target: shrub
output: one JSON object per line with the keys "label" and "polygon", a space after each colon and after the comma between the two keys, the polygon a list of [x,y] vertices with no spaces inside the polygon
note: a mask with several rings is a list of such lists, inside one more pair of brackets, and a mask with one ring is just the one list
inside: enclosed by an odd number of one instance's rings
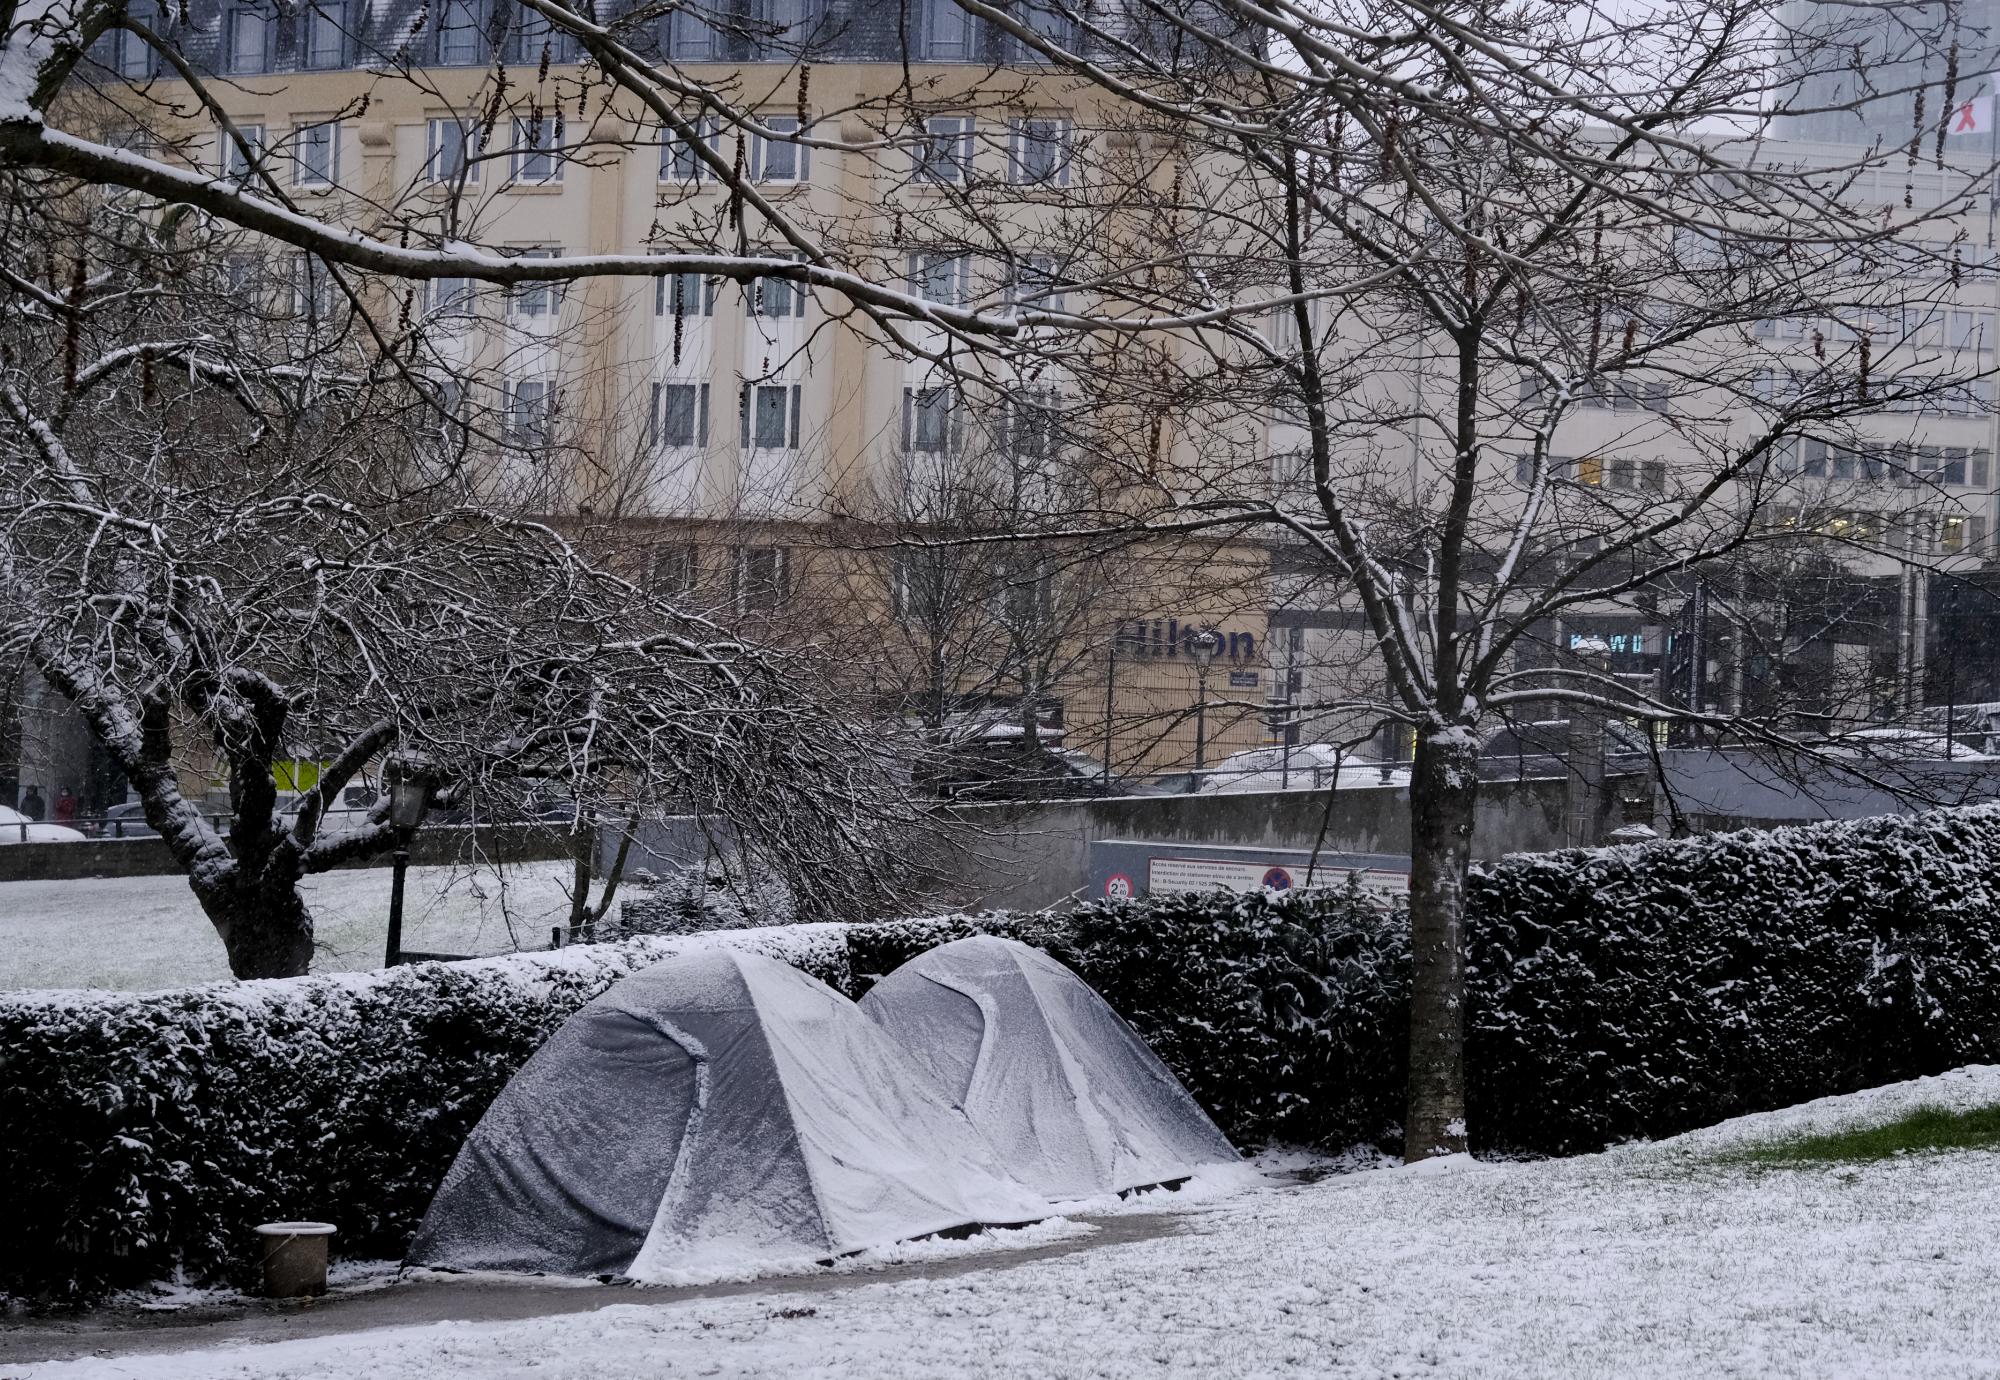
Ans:
{"label": "shrub", "polygon": [[[771,953],[858,997],[876,978],[936,944],[983,931],[1038,944],[1074,968],[1140,1031],[1239,1145],[1276,1139],[1337,1148],[1372,1139],[1394,1147],[1403,1095],[1409,960],[1407,920],[1351,892],[1175,895],[1087,905],[1066,916],[990,914],[726,931],[706,940],[647,938],[510,958],[152,994],[26,993],[0,998],[0,1101],[11,1123],[0,1148],[0,1287],[62,1299],[182,1271],[200,1279],[244,1270],[249,1226],[279,1217],[333,1220],[344,1254],[399,1255],[466,1134],[507,1079],[562,1019],[624,975],[691,942],[724,942]],[[1469,1113],[1477,1148],[1560,1154],[2000,1057],[2000,806],[1925,815],[1514,858],[1475,869],[1467,893]]]}
{"label": "shrub", "polygon": [[[85,1299],[103,1288],[175,1275],[247,1281],[249,1228],[261,1221],[305,1218],[336,1222],[343,1255],[399,1255],[468,1132],[509,1077],[562,1020],[625,974],[674,951],[675,941],[643,940],[456,964],[426,963],[379,973],[258,982],[145,994],[23,993],[0,999],[0,1105],[7,1109],[8,1133],[0,1144],[0,1288],[57,1301]],[[847,982],[846,951],[839,925],[745,931],[720,940],[775,955],[837,986]]]}

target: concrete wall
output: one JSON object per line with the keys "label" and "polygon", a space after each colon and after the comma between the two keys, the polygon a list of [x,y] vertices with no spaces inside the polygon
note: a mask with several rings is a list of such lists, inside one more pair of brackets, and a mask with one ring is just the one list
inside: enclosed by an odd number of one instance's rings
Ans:
{"label": "concrete wall", "polygon": [[[1089,888],[1088,845],[1093,840],[1136,840],[1211,845],[1400,856],[1409,852],[1408,798],[1403,788],[1359,788],[1333,793],[1330,813],[1326,792],[1302,791],[1128,798],[1035,805],[968,808],[961,813],[979,835],[973,849],[976,861],[960,903],[969,906],[1036,908],[1057,904]],[[1482,784],[1475,826],[1475,854],[1481,858],[1563,847],[1565,784],[1561,779]]]}
{"label": "concrete wall", "polygon": [[[163,843],[155,838],[93,840],[78,842],[0,844],[0,882],[180,874]],[[511,863],[568,857],[568,842],[563,835],[532,824],[469,828],[444,826],[420,831],[412,841],[411,858],[415,865],[440,865],[482,860]],[[387,851],[349,865],[374,868],[391,864],[391,855]]]}

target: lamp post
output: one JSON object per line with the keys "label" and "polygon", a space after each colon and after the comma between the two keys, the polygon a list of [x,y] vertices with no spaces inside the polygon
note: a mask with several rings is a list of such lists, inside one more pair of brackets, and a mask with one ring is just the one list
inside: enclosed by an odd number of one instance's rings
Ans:
{"label": "lamp post", "polygon": [[1189,645],[1189,651],[1195,662],[1197,671],[1198,693],[1196,708],[1196,732],[1194,769],[1198,774],[1205,767],[1205,708],[1207,679],[1214,658],[1222,648],[1223,640],[1220,634],[1213,630],[1207,630],[1193,638]]}
{"label": "lamp post", "polygon": [[426,758],[408,754],[390,758],[385,770],[389,799],[389,820],[396,833],[396,846],[393,856],[392,888],[384,967],[401,963],[402,919],[410,838],[421,824],[429,806],[436,778]]}

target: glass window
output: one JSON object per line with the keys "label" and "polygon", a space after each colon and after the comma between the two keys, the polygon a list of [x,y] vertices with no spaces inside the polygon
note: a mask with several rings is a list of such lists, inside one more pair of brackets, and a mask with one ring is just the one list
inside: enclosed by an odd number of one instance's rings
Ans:
{"label": "glass window", "polygon": [[1666,462],[1659,460],[1647,460],[1642,463],[1643,487],[1650,492],[1663,494],[1666,490]]}
{"label": "glass window", "polygon": [[537,65],[547,56],[552,63],[567,63],[574,60],[571,37],[567,31],[555,29],[545,15],[524,5],[516,5],[509,40],[509,59],[517,64]]}
{"label": "glass window", "polygon": [[473,279],[453,276],[433,279],[429,285],[429,304],[432,314],[468,316],[474,312],[476,289]]}
{"label": "glass window", "polygon": [[[114,34],[115,50],[115,68],[119,76],[129,80],[143,80],[154,74],[154,56],[152,48],[138,34],[120,29]],[[156,20],[158,16],[147,16]]]}
{"label": "glass window", "polygon": [[813,29],[814,11],[812,0],[756,0],[750,24],[752,61],[784,61],[801,57],[807,46]]}
{"label": "glass window", "polygon": [[443,0],[437,33],[437,61],[444,65],[483,65],[489,58],[489,14],[485,0]]}
{"label": "glass window", "polygon": [[545,446],[550,439],[555,407],[555,389],[549,379],[523,379],[514,381],[509,387],[506,420],[507,439],[518,445],[533,447]]}
{"label": "glass window", "polygon": [[556,116],[544,116],[538,119],[515,119],[514,124],[513,177],[518,182],[547,184],[562,181],[563,163],[558,147],[560,128]]}
{"label": "glass window", "polygon": [[1053,459],[1059,451],[1061,435],[1060,415],[1056,396],[1052,390],[1039,389],[1027,391],[1009,402],[1008,439],[1010,452],[1019,461],[1030,463],[1043,462]]}
{"label": "glass window", "polygon": [[1057,312],[1065,310],[1066,295],[1057,284],[1055,259],[1048,255],[1028,255],[1016,264],[1010,285],[1009,300],[1012,305]]}
{"label": "glass window", "polygon": [[925,119],[925,139],[914,155],[914,171],[917,180],[939,184],[967,184],[972,177],[974,150],[974,122],[971,117],[943,116]]}
{"label": "glass window", "polygon": [[231,74],[260,74],[268,71],[270,64],[270,22],[265,14],[254,8],[236,8],[228,13],[226,20],[227,35],[226,66]]}
{"label": "glass window", "polygon": [[952,392],[947,386],[905,389],[904,416],[904,441],[906,449],[913,452],[936,454],[948,452],[952,447],[954,413]]}
{"label": "glass window", "polygon": [[913,291],[925,300],[947,305],[962,305],[967,290],[970,266],[968,256],[947,252],[922,252],[911,256],[910,277]]}
{"label": "glass window", "polygon": [[976,56],[975,45],[976,31],[973,17],[952,0],[922,0],[922,55],[924,60],[938,62],[972,61]]}
{"label": "glass window", "polygon": [[[759,135],[753,141],[751,172],[752,180],[774,183],[792,183],[806,181],[809,164],[809,150],[802,145],[782,138]],[[797,116],[764,117],[760,122],[775,135],[797,135],[802,131]]]}
{"label": "glass window", "polygon": [[763,277],[751,281],[744,287],[747,315],[771,318],[802,318],[805,313],[805,285],[780,278]]}
{"label": "glass window", "polygon": [[800,385],[761,384],[746,387],[743,402],[742,443],[747,448],[779,450],[797,448],[799,431],[798,405]]}
{"label": "glass window", "polygon": [[708,440],[708,410],[709,388],[708,384],[689,382],[664,382],[654,384],[655,445],[662,447],[686,447],[707,445]]}
{"label": "glass window", "polygon": [[427,143],[426,180],[435,183],[459,183],[478,184],[481,165],[473,159],[471,147],[475,132],[455,118],[433,119],[428,122]]}
{"label": "glass window", "polygon": [[1598,457],[1580,457],[1576,463],[1576,483],[1595,487],[1604,485],[1604,461]]}
{"label": "glass window", "polygon": [[321,322],[331,320],[335,315],[343,298],[338,285],[327,265],[315,256],[303,253],[291,255],[293,299],[294,313],[310,321]]}
{"label": "glass window", "polygon": [[305,11],[302,21],[301,65],[310,70],[336,69],[345,65],[347,50],[347,25],[344,7],[326,0],[322,0]]}
{"label": "glass window", "polygon": [[[662,130],[660,176],[662,181],[694,182],[712,178],[715,174],[698,156],[695,148],[669,130]],[[719,152],[721,138],[719,117],[705,116],[695,121],[692,126],[697,138],[712,151]]]}
{"label": "glass window", "polygon": [[[1073,49],[1076,35],[1072,14],[1074,9],[1079,8],[1079,0],[1016,0],[1016,14],[1023,26],[1052,46]],[[1017,45],[1023,56],[1038,60],[1043,56],[1039,51],[1024,43]]]}
{"label": "glass window", "polygon": [[340,122],[328,122],[295,127],[292,135],[294,180],[297,185],[312,187],[333,186],[339,179]]}
{"label": "glass window", "polygon": [[239,124],[235,125],[237,138],[232,138],[228,131],[220,131],[221,169],[224,176],[239,185],[247,185],[255,176],[255,165],[262,160],[265,149],[265,127],[261,124]]}
{"label": "glass window", "polygon": [[655,280],[655,315],[660,317],[713,315],[715,295],[715,283],[705,281],[703,275],[695,273],[681,273],[662,276]]}
{"label": "glass window", "polygon": [[[538,318],[555,314],[560,310],[562,295],[561,285],[551,281],[536,281],[519,284],[512,289],[509,298],[509,311],[511,315],[527,318]],[[517,251],[516,257],[535,259],[551,259],[559,256],[558,251],[549,247]]]}
{"label": "glass window", "polygon": [[789,549],[781,547],[737,547],[734,552],[733,581],[736,606],[743,611],[779,608],[787,601],[790,591]]}
{"label": "glass window", "polygon": [[656,593],[671,595],[686,594],[695,587],[698,568],[696,547],[685,543],[676,543],[653,548],[648,570],[648,588]]}
{"label": "glass window", "polygon": [[702,9],[690,4],[677,9],[666,17],[666,50],[671,59],[683,61],[706,61],[721,57],[720,36],[716,28],[707,22]]}
{"label": "glass window", "polygon": [[1010,163],[1011,180],[1019,184],[1069,185],[1073,124],[1067,117],[1030,117],[1014,121]]}

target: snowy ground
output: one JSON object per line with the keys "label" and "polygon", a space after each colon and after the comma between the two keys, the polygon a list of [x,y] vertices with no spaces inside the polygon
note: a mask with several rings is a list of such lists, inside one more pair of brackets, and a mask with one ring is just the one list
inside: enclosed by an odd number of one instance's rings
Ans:
{"label": "snowy ground", "polygon": [[[148,877],[0,883],[0,990],[27,988],[150,989],[229,979],[223,947],[181,876]],[[547,946],[551,926],[567,920],[569,864],[539,861],[496,869],[464,866],[412,867],[406,885],[404,947],[416,951],[486,954]],[[383,957],[392,869],[344,869],[309,878],[303,888],[314,913],[319,949],[312,968],[319,972],[378,968]]]}
{"label": "snowy ground", "polygon": [[1463,1160],[1337,1176],[1306,1187],[1270,1187],[1184,1208],[1179,1232],[1053,1255],[994,1257],[986,1269],[856,1284],[852,1277],[699,1300],[621,1291],[596,1312],[478,1324],[446,1322],[265,1345],[0,1369],[0,1377],[379,1377],[404,1380],[659,1376],[916,1377],[1366,1376],[1755,1377],[1995,1376],[2000,1366],[2000,1153],[1965,1152],[1836,1169],[1756,1169],[1715,1163],[1716,1150],[1800,1131],[1885,1119],[1924,1101],[1959,1107],[2000,1104],[2000,1067],[1987,1067],[1736,1121],[1672,1141],[1564,1161],[1485,1165]]}

